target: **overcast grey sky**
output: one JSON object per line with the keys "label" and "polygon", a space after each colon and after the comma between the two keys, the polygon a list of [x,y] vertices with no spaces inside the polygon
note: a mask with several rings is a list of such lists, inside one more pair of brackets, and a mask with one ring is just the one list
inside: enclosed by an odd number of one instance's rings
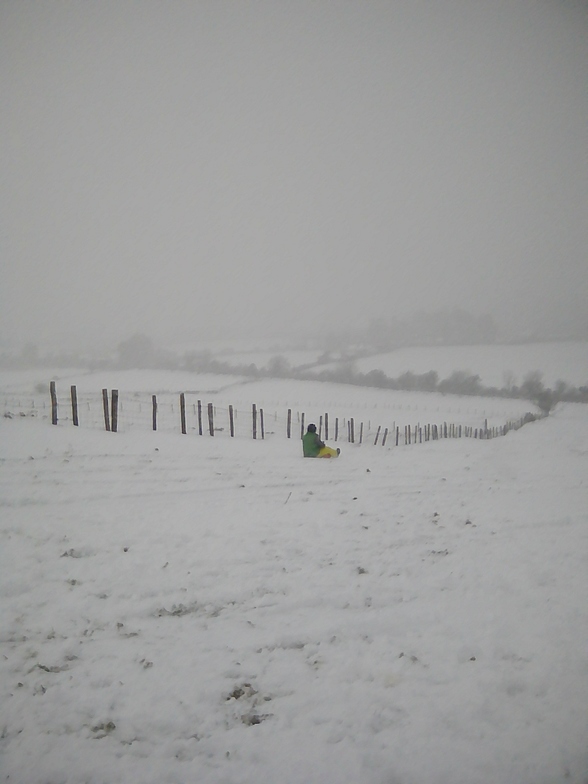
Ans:
{"label": "overcast grey sky", "polygon": [[53,1],[4,0],[0,5],[2,194],[0,338],[9,342],[116,343],[137,330],[159,343],[225,335],[275,335],[365,323],[372,318],[457,307],[493,314],[498,321],[530,329],[539,323],[586,324],[588,295],[588,3],[574,0],[334,0]]}

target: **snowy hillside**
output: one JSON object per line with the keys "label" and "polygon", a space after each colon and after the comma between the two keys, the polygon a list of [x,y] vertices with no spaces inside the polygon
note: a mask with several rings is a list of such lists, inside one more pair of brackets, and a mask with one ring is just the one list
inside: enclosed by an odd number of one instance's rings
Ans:
{"label": "snowy hillside", "polygon": [[[299,440],[285,438],[281,430],[265,440],[201,437],[132,426],[115,435],[84,422],[76,429],[66,417],[54,428],[43,416],[0,419],[1,587],[4,606],[0,657],[2,781],[11,783],[166,784],[249,784],[256,781],[286,784],[584,784],[588,776],[588,408],[568,404],[549,417],[493,441],[447,440],[405,447],[342,444],[340,460],[302,460]],[[216,402],[258,402],[281,407],[312,404],[316,414],[337,406],[347,416],[363,407],[374,419],[395,418],[401,409],[386,411],[383,395],[396,406],[480,406],[484,401],[412,396],[403,401],[380,390],[358,390],[365,397],[351,400],[349,388],[318,384],[292,389],[277,381],[240,386],[217,392]],[[78,382],[82,393],[121,383],[121,377],[83,380],[67,376],[59,389]],[[37,382],[32,377],[4,389],[14,400]],[[176,394],[176,380],[157,387]],[[520,405],[522,401],[490,401],[493,406]],[[151,378],[142,391],[157,392]],[[497,420],[517,412],[499,409]]]}
{"label": "snowy hillside", "polygon": [[375,369],[381,370],[390,377],[396,377],[408,371],[418,374],[436,371],[441,379],[446,378],[454,371],[461,370],[480,376],[481,382],[484,386],[504,387],[506,382],[520,384],[528,373],[539,371],[542,375],[545,385],[552,388],[560,379],[573,386],[580,386],[588,383],[588,342],[573,342],[524,344],[518,345],[489,345],[422,347],[404,347],[392,352],[371,356],[354,363],[358,371],[365,373]]}
{"label": "snowy hillside", "polygon": [[[449,377],[454,371],[465,371],[479,376],[484,386],[502,387],[507,383],[521,384],[526,375],[533,372],[541,373],[545,386],[552,387],[560,380],[572,386],[588,385],[588,341],[564,341],[562,342],[511,344],[472,345],[412,346],[400,347],[393,351],[357,358],[354,362],[355,369],[362,374],[378,369],[390,377],[397,377],[407,372],[421,374],[436,371],[441,379]],[[270,349],[253,351],[249,350],[218,351],[213,355],[229,367],[243,367],[254,363],[258,369],[268,368],[277,357],[283,360],[293,369],[304,369],[310,372],[336,368],[340,357],[337,351],[332,354],[334,361],[325,363],[320,360],[325,350],[300,351],[274,346]]]}
{"label": "snowy hillside", "polygon": [[158,403],[158,429],[179,432],[179,392],[186,392],[187,428],[190,433],[197,428],[196,409],[198,399],[204,406],[211,401],[215,408],[215,427],[219,428],[217,435],[228,433],[228,408],[231,404],[235,410],[237,434],[246,437],[251,435],[251,411],[253,402],[265,411],[268,436],[286,434],[288,408],[292,410],[293,421],[298,425],[303,413],[307,423],[329,413],[332,426],[336,416],[342,422],[352,416],[360,427],[363,422],[365,438],[374,435],[378,427],[389,428],[448,422],[482,428],[486,420],[490,426],[498,426],[537,410],[528,400],[521,400],[395,391],[339,384],[281,379],[252,380],[234,376],[163,371],[106,371],[91,373],[78,369],[53,373],[45,369],[33,371],[4,371],[0,399],[6,413],[50,419],[48,379],[55,378],[59,404],[59,422],[71,421],[70,386],[76,384],[81,428],[104,428],[102,389],[118,389],[120,405],[120,429],[148,431],[152,425],[152,394],[156,394]]}

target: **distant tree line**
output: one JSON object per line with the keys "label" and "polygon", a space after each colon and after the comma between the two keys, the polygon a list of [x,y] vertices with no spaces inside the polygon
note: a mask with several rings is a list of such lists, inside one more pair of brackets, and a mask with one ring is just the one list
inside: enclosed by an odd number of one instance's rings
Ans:
{"label": "distant tree line", "polygon": [[408,371],[395,378],[389,377],[381,370],[373,370],[366,373],[356,372],[352,366],[326,370],[313,374],[305,374],[306,378],[314,378],[319,380],[404,391],[435,392],[443,394],[527,399],[533,402],[545,413],[549,413],[558,402],[567,402],[588,403],[588,386],[575,387],[559,380],[553,389],[544,387],[541,371],[532,371],[525,376],[520,386],[513,383],[501,388],[483,385],[479,376],[457,369],[447,378],[440,380],[436,371],[419,374]]}
{"label": "distant tree line", "polygon": [[259,377],[286,378],[310,381],[321,381],[403,391],[436,392],[442,394],[528,399],[533,402],[545,413],[549,413],[558,402],[588,403],[588,386],[575,387],[559,380],[553,389],[544,387],[541,371],[528,372],[520,385],[516,385],[513,378],[508,373],[507,384],[501,388],[483,385],[479,376],[458,369],[441,381],[436,370],[420,374],[408,371],[395,378],[387,376],[383,371],[375,369],[366,373],[358,372],[351,360],[327,369],[313,371],[308,368],[293,368],[284,356],[274,356],[265,368],[258,368],[255,364],[237,365],[217,360],[208,352],[194,352],[184,356],[183,369],[194,372],[204,372]]}
{"label": "distant tree line", "polygon": [[67,352],[63,351],[55,352],[51,352],[41,355],[36,344],[32,343],[27,343],[18,353],[14,353],[6,351],[0,353],[0,367],[6,369],[24,369],[38,367],[48,367],[52,368],[63,367],[86,367],[87,361],[79,352]]}
{"label": "distant tree line", "polygon": [[393,315],[386,318],[373,318],[365,328],[346,331],[328,332],[317,336],[317,343],[326,353],[353,356],[378,353],[386,353],[401,347],[455,345],[489,345],[499,343],[523,343],[553,340],[588,340],[586,328],[578,329],[568,334],[543,333],[523,334],[505,330],[503,324],[499,327],[490,314],[473,314],[461,308],[456,308],[450,311],[418,312],[403,318]]}
{"label": "distant tree line", "polygon": [[393,316],[387,319],[381,318],[372,319],[366,328],[346,332],[328,333],[319,337],[320,346],[328,353],[354,352],[361,354],[386,353],[395,349],[408,346],[464,345],[495,344],[499,336],[499,330],[492,317],[486,314],[474,315],[462,309],[429,313],[421,312],[403,319]]}
{"label": "distant tree line", "polygon": [[588,385],[576,387],[559,380],[552,389],[544,387],[541,371],[534,371],[527,374],[519,386],[511,373],[505,373],[505,385],[501,388],[483,385],[479,376],[463,370],[456,370],[448,378],[440,379],[436,370],[420,374],[408,371],[394,378],[377,369],[364,373],[357,371],[353,359],[337,362],[330,368],[317,369],[320,365],[332,359],[329,353],[324,354],[312,365],[293,368],[284,356],[274,355],[265,367],[259,368],[254,364],[239,364],[218,360],[209,350],[191,351],[179,357],[173,352],[157,348],[151,339],[138,333],[119,343],[114,357],[98,361],[89,361],[76,354],[51,354],[41,357],[35,345],[27,344],[17,356],[0,354],[0,367],[18,369],[30,367],[87,367],[91,370],[106,369],[159,369],[218,374],[238,375],[253,378],[271,377],[313,381],[324,381],[385,389],[461,395],[526,399],[532,401],[546,414],[559,402],[588,403]]}

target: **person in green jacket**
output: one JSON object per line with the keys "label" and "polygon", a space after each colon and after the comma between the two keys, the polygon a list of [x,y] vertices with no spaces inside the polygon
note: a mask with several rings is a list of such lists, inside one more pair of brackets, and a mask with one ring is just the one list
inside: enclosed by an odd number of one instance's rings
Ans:
{"label": "person in green jacket", "polygon": [[340,453],[340,448],[334,449],[325,445],[320,439],[317,433],[315,424],[309,424],[306,432],[303,437],[303,451],[304,457],[313,457],[326,458],[337,457]]}

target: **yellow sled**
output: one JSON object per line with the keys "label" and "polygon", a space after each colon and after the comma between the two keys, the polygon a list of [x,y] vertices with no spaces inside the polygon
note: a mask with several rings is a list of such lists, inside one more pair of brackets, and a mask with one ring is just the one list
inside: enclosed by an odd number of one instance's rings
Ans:
{"label": "yellow sled", "polygon": [[327,446],[323,446],[316,457],[321,458],[334,458],[338,457],[340,453],[340,449],[334,449]]}

